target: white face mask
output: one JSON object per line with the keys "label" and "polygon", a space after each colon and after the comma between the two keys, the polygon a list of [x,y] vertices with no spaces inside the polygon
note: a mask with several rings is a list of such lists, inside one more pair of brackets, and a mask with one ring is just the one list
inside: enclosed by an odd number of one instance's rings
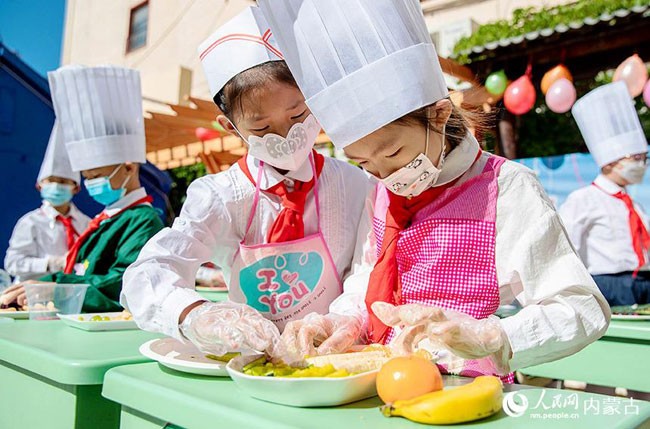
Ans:
{"label": "white face mask", "polygon": [[640,183],[643,179],[646,169],[646,162],[641,160],[626,160],[619,161],[616,171],[621,177],[631,184],[635,184]]}
{"label": "white face mask", "polygon": [[305,162],[311,152],[320,131],[322,127],[311,113],[302,123],[297,123],[292,126],[285,137],[272,133],[266,134],[262,137],[252,135],[246,140],[233,124],[233,126],[242,139],[248,143],[249,147],[249,154],[253,157],[270,165],[283,170],[295,171]]}
{"label": "white face mask", "polygon": [[438,166],[434,166],[430,159],[426,154],[428,150],[429,140],[429,129],[427,126],[425,150],[424,153],[420,153],[414,160],[385,178],[380,179],[387,189],[395,194],[409,198],[419,195],[437,182],[439,176],[444,162],[444,152],[445,130],[443,127],[442,140],[442,148],[439,161]]}

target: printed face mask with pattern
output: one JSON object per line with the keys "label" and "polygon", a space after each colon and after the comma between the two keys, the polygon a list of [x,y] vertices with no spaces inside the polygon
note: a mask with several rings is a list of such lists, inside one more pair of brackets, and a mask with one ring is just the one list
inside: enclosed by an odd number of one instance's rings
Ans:
{"label": "printed face mask with pattern", "polygon": [[385,178],[380,179],[387,189],[398,195],[411,198],[420,194],[430,187],[435,185],[441,172],[444,162],[444,152],[445,132],[446,124],[442,133],[442,141],[440,158],[437,166],[435,167],[427,155],[429,143],[429,126],[426,130],[426,140],[424,153],[421,153],[414,159],[406,165]]}
{"label": "printed face mask with pattern", "polygon": [[231,122],[231,124],[242,139],[248,143],[249,147],[249,154],[253,157],[270,165],[283,170],[294,171],[301,167],[308,157],[321,130],[321,126],[311,113],[303,122],[294,124],[285,137],[272,133],[268,133],[261,137],[252,135],[247,140]]}

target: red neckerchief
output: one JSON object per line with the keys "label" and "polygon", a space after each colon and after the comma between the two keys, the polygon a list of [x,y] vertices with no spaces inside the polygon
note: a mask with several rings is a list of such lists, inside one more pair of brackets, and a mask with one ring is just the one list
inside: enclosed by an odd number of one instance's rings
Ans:
{"label": "red neckerchief", "polygon": [[[303,216],[306,198],[313,187],[316,179],[321,173],[324,163],[324,157],[313,150],[313,155],[316,171],[316,178],[312,177],[309,182],[295,181],[294,189],[291,193],[287,189],[284,181],[281,181],[264,192],[276,195],[281,198],[283,208],[274,222],[268,234],[267,241],[269,243],[285,242],[304,238],[304,225]],[[255,187],[256,183],[249,170],[246,160],[246,156],[243,156],[238,162],[240,168]]]}
{"label": "red neckerchief", "polygon": [[109,218],[115,217],[127,210],[135,206],[146,203],[152,203],[154,199],[150,196],[145,196],[121,210],[113,216],[108,216],[104,211],[91,220],[87,228],[76,241],[73,246],[69,251],[66,257],[66,265],[64,271],[65,274],[72,274],[74,270],[74,266],[80,249],[83,244],[91,234],[95,232],[103,221]]}

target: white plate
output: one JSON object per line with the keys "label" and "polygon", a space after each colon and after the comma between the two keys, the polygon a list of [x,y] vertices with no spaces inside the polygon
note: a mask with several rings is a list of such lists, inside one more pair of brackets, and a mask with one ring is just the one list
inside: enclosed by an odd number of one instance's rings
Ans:
{"label": "white plate", "polygon": [[4,311],[0,310],[0,317],[6,317],[14,319],[28,319],[29,317],[29,311]]}
{"label": "white plate", "polygon": [[616,314],[612,314],[611,318],[613,319],[611,320],[622,320],[641,321],[646,321],[650,320],[650,315],[630,315]]}
{"label": "white plate", "polygon": [[244,366],[260,356],[241,356],[230,361],[226,367],[231,377],[238,387],[250,396],[269,402],[297,407],[311,407],[336,406],[376,396],[376,387],[375,382],[378,370],[363,373],[347,377],[335,378],[318,377],[294,378],[250,376],[241,372]]}
{"label": "white plate", "polygon": [[[99,321],[90,321],[91,318],[98,315],[101,316],[116,317],[122,314],[122,312],[114,312],[110,313],[88,313],[67,315],[61,314],[56,315],[66,324],[72,327],[88,331],[104,331],[127,330],[133,330],[138,328],[134,320],[121,320]],[[85,320],[79,320],[79,317],[83,317]]]}
{"label": "white plate", "polygon": [[162,365],[175,370],[188,373],[202,375],[222,377],[227,377],[226,364],[208,358],[201,352],[191,344],[185,344],[172,338],[163,338],[165,339],[152,340],[142,345],[139,350],[141,354],[160,363]]}
{"label": "white plate", "polygon": [[195,289],[198,292],[228,292],[228,291],[227,287],[223,286],[224,287],[214,287],[196,286]]}

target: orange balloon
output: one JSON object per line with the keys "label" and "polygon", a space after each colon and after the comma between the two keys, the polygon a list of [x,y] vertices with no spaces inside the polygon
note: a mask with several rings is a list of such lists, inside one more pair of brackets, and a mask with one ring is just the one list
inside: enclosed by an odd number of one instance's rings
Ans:
{"label": "orange balloon", "polygon": [[564,78],[573,83],[573,78],[568,68],[561,64],[547,71],[542,79],[541,84],[541,91],[545,96],[549,89],[558,79]]}
{"label": "orange balloon", "polygon": [[407,400],[435,391],[441,390],[443,387],[442,377],[436,365],[429,360],[423,358],[418,356],[407,356],[394,358],[385,363],[380,370],[377,376],[376,383],[378,395],[386,404],[392,403],[398,400]]}
{"label": "orange balloon", "polygon": [[632,97],[636,97],[642,93],[645,84],[648,79],[648,74],[646,66],[638,55],[634,54],[621,63],[617,68],[614,74],[613,79],[614,82],[621,80],[625,82],[629,92]]}

